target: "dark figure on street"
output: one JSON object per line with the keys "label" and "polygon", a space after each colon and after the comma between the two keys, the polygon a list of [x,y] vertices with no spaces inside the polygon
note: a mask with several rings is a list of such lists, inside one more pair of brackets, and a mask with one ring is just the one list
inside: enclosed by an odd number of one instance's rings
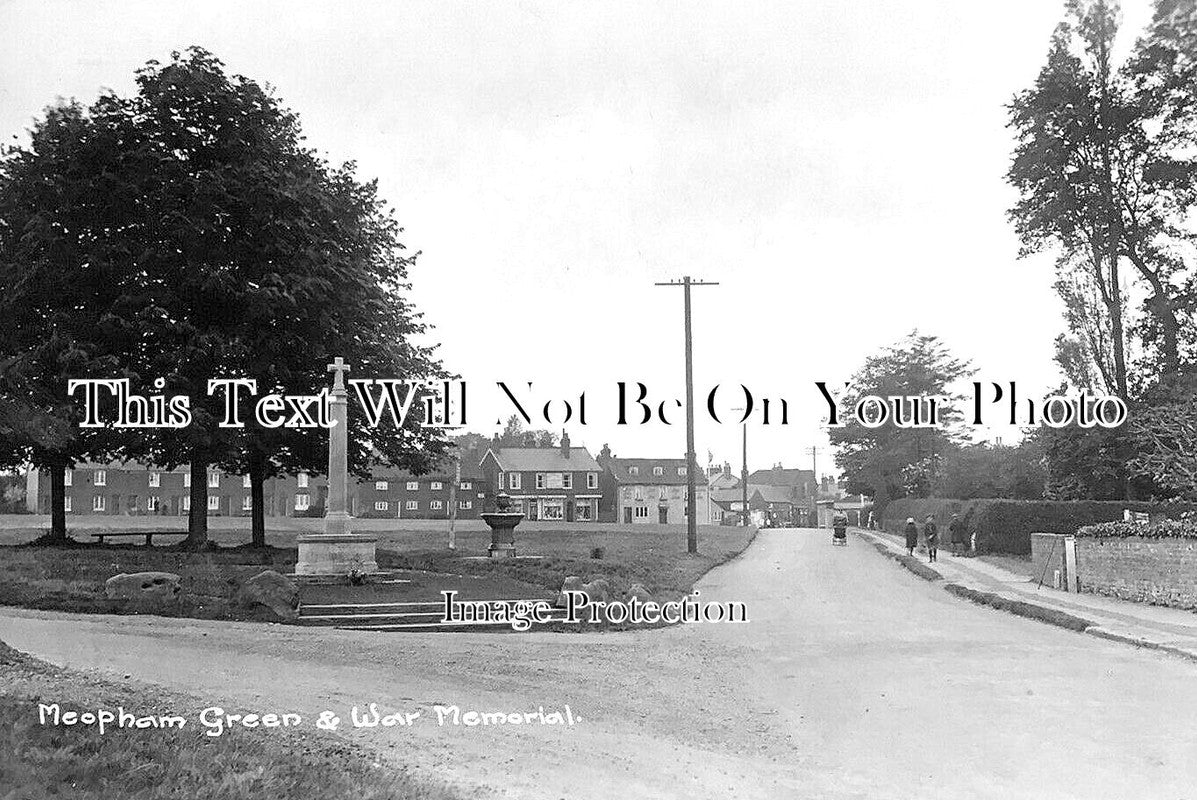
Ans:
{"label": "dark figure on street", "polygon": [[959,517],[959,514],[953,514],[949,523],[948,527],[950,535],[950,541],[953,555],[959,555],[962,550],[967,550],[967,536],[964,523]]}
{"label": "dark figure on street", "polygon": [[915,547],[917,546],[918,530],[913,517],[907,519],[905,529],[905,543],[909,555],[913,556]]}
{"label": "dark figure on street", "polygon": [[925,523],[924,532],[929,558],[929,562],[933,562],[937,561],[937,555],[938,533],[937,526],[932,516],[928,516]]}

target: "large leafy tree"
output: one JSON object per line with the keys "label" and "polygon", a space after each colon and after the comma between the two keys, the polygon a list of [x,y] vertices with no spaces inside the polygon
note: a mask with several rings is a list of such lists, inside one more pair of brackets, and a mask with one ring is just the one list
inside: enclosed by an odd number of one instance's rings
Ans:
{"label": "large leafy tree", "polygon": [[[253,378],[260,393],[314,394],[326,383],[325,363],[341,355],[361,374],[412,379],[436,378],[444,374],[431,349],[415,342],[426,330],[421,318],[405,299],[407,266],[397,222],[378,196],[376,184],[356,181],[352,164],[334,168],[303,146],[298,120],[272,93],[245,77],[226,75],[222,64],[208,52],[195,47],[163,64],[151,62],[137,74],[137,94],[125,101],[108,94],[86,112],[74,108],[80,125],[120,131],[109,151],[84,163],[99,175],[119,181],[123,200],[98,222],[94,210],[78,212],[97,230],[112,269],[102,276],[80,269],[98,261],[83,251],[59,258],[52,266],[77,293],[46,298],[54,311],[68,317],[81,306],[80,327],[93,332],[92,350],[108,359],[93,368],[110,374],[117,368],[141,389],[162,378],[167,392],[190,396],[193,420],[186,428],[112,432],[123,456],[145,459],[168,468],[188,462],[191,472],[190,547],[206,542],[208,467],[248,470],[254,487],[254,542],[264,542],[262,481],[282,471],[321,471],[327,462],[326,431],[260,428],[245,414],[246,429],[221,428],[221,398],[207,395],[210,377]],[[353,414],[351,467],[360,475],[378,461],[419,469],[444,450],[443,438],[421,427],[418,410],[401,430],[369,429]],[[69,185],[80,172],[73,163],[49,163],[35,151],[25,159]],[[115,315],[124,337],[88,324]],[[15,275],[29,276],[29,258],[13,260]],[[75,364],[61,372],[77,378],[93,367]],[[32,218],[43,213],[37,200],[27,203]],[[104,193],[71,184],[71,190],[107,197]],[[67,238],[56,228],[47,238],[56,244]],[[60,408],[51,417],[68,418],[70,408]],[[66,398],[54,385],[46,396]],[[35,319],[21,328],[33,336]]]}
{"label": "large leafy tree", "polygon": [[[1059,290],[1065,302],[1074,343],[1083,348],[1110,389],[1126,399],[1134,392],[1128,362],[1128,337],[1136,335],[1148,375],[1175,374],[1186,356],[1186,322],[1192,310],[1192,266],[1184,244],[1192,239],[1186,223],[1195,200],[1193,149],[1194,93],[1190,16],[1182,26],[1180,8],[1193,2],[1160,2],[1151,32],[1137,43],[1132,59],[1120,66],[1112,61],[1120,11],[1114,0],[1069,0],[1066,19],[1055,30],[1046,62],[1033,87],[1017,95],[1010,107],[1010,123],[1019,140],[1007,178],[1020,191],[1020,200],[1009,213],[1028,253],[1051,247],[1058,253]],[[1128,271],[1144,289],[1143,315],[1133,331],[1127,331],[1128,300],[1122,289]]]}
{"label": "large leafy tree", "polygon": [[[936,463],[963,440],[962,421],[959,403],[940,404],[939,425],[932,428],[904,428],[896,425],[893,416],[881,427],[865,427],[851,414],[860,398],[870,395],[882,397],[944,397],[960,400],[954,385],[972,373],[969,363],[953,356],[939,338],[914,331],[907,337],[871,356],[853,376],[850,387],[838,400],[843,426],[829,428],[831,443],[837,448],[834,460],[845,476],[848,492],[869,494],[879,506],[906,493],[913,465],[928,464],[927,474],[937,474]],[[911,414],[908,406],[903,416]]]}
{"label": "large leafy tree", "polygon": [[51,539],[65,540],[64,471],[82,458],[102,459],[119,445],[109,431],[80,428],[79,404],[67,396],[68,381],[77,378],[127,378],[126,355],[134,346],[138,333],[134,316],[139,303],[130,275],[137,269],[136,259],[112,234],[122,229],[128,209],[138,203],[137,187],[129,181],[124,167],[141,159],[141,143],[129,123],[127,103],[105,95],[87,112],[75,102],[50,108],[29,132],[29,144],[7,148],[0,157],[0,284],[6,288],[0,295],[0,441],[0,460],[9,464],[27,462],[48,472],[51,485]]}

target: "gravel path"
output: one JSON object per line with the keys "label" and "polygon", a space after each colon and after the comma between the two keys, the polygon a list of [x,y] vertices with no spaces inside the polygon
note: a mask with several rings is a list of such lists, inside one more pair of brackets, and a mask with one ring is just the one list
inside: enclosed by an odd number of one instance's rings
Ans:
{"label": "gravel path", "polygon": [[[342,715],[341,733],[487,796],[523,798],[809,798],[1197,797],[1197,667],[1177,659],[1079,635],[968,604],[921,582],[855,537],[849,548],[832,548],[824,531],[764,530],[744,556],[708,575],[699,585],[703,599],[745,601],[752,621],[745,625],[699,625],[628,634],[381,634],[142,617],[107,617],[0,610],[0,639],[55,663],[96,668],[189,692],[212,704],[239,711],[296,711],[312,721],[325,708]],[[486,711],[557,710],[568,704],[580,722],[567,726],[437,727],[431,706],[439,703]],[[423,711],[412,727],[354,729],[348,726],[348,708],[372,702],[387,711]]]}

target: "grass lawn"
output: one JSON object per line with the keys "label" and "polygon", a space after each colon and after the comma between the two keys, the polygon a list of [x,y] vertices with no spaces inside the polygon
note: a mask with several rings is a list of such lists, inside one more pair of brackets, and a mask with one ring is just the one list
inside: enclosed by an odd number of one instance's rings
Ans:
{"label": "grass lawn", "polygon": [[[455,551],[447,548],[447,523],[434,521],[362,520],[361,528],[379,535],[379,566],[395,572],[408,583],[354,587],[303,586],[300,594],[303,603],[440,601],[442,589],[458,589],[463,599],[525,599],[554,596],[567,576],[576,575],[586,581],[605,576],[617,594],[639,582],[661,600],[685,595],[702,574],[746,549],[756,529],[721,526],[700,526],[698,556],[686,553],[685,526],[532,523],[516,529],[517,553],[541,558],[494,561],[485,557],[490,533],[481,522],[458,527]],[[162,543],[149,548],[137,544],[82,545],[64,548],[23,545],[0,547],[0,605],[99,613],[130,613],[139,610],[104,597],[104,580],[120,572],[167,571],[182,576],[183,598],[152,613],[215,619],[276,619],[269,611],[239,608],[233,599],[241,583],[264,569],[292,573],[296,559],[295,536],[299,530],[312,530],[320,520],[286,519],[285,524],[302,523],[301,529],[273,529],[267,534],[272,546],[262,551],[241,547],[248,535],[245,528],[214,529],[210,538],[221,546],[206,552],[183,552]],[[125,522],[124,529],[144,529],[144,519],[161,525],[161,518],[100,518],[106,530],[121,529],[109,521]],[[73,537],[84,543],[83,528],[72,528]],[[9,517],[7,533],[20,530]]]}
{"label": "grass lawn", "polygon": [[[132,798],[139,800],[237,800],[248,797],[318,797],[333,800],[454,800],[462,796],[449,788],[411,775],[402,767],[336,737],[309,728],[239,729],[227,736],[209,737],[193,715],[206,704],[153,687],[137,688],[113,683],[79,672],[63,670],[20,654],[0,643],[0,796],[25,800],[60,797],[81,800]],[[38,703],[57,703],[65,710],[115,710],[119,705],[139,716],[154,714],[180,714],[189,720],[182,729],[108,729],[102,736],[94,726],[56,727],[39,723]]]}

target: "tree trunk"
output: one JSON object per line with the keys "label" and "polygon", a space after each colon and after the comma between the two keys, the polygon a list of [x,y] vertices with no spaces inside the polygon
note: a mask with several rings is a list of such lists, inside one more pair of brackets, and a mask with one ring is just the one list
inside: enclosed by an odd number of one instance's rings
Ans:
{"label": "tree trunk", "polygon": [[190,508],[189,513],[188,536],[184,543],[187,548],[198,548],[204,546],[207,542],[207,463],[201,458],[197,452],[193,451],[189,467],[191,483],[190,492]]}
{"label": "tree trunk", "polygon": [[48,468],[50,479],[50,508],[51,522],[49,538],[56,541],[65,542],[68,538],[66,528],[65,505],[65,479],[66,459],[55,456],[49,463]]}
{"label": "tree trunk", "polygon": [[255,449],[251,449],[249,455],[249,472],[251,484],[251,543],[253,547],[262,548],[266,546],[265,536],[264,505],[265,460],[262,454]]}

